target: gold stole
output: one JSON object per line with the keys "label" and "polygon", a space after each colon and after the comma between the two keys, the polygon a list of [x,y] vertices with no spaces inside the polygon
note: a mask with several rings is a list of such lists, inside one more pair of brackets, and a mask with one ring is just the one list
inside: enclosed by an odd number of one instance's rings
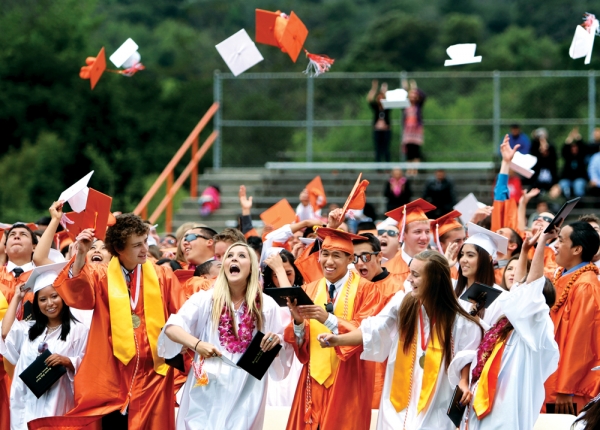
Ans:
{"label": "gold stole", "polygon": [[[404,341],[400,338],[398,344],[390,397],[391,402],[397,412],[400,412],[408,407],[412,389],[413,370],[416,358],[417,335],[415,336],[411,350],[409,354],[404,353]],[[419,397],[417,414],[427,407],[433,394],[442,363],[443,353],[436,331],[433,330],[429,341],[426,350],[421,390]]]}
{"label": "gold stole", "polygon": [[[310,376],[315,379],[318,383],[328,388],[333,384],[336,372],[339,365],[339,360],[334,348],[321,348],[320,344],[316,337],[320,334],[329,332],[328,328],[316,320],[310,318],[309,323],[309,349],[310,357],[309,362]],[[338,298],[334,311],[334,315],[345,320],[351,320],[353,316],[354,304],[360,279],[360,275],[350,270],[349,278],[343,287]],[[317,287],[317,293],[314,301],[315,305],[322,306],[324,309],[328,296],[326,279],[322,278]]]}
{"label": "gold stole", "polygon": [[481,419],[490,413],[492,408],[496,391],[498,376],[500,370],[503,353],[506,343],[502,341],[496,344],[490,356],[486,362],[483,368],[473,403],[474,409],[478,418]]}
{"label": "gold stole", "polygon": [[0,321],[3,319],[8,309],[9,304],[6,298],[3,294],[4,293],[0,292]]}
{"label": "gold stole", "polygon": [[[136,346],[131,311],[130,299],[127,287],[118,258],[113,257],[109,263],[107,272],[108,288],[108,295],[113,351],[114,356],[126,366],[136,354]],[[147,336],[150,344],[155,372],[161,375],[166,375],[168,368],[163,359],[157,356],[157,340],[161,330],[165,323],[163,302],[158,278],[151,262],[148,261],[142,265],[141,273],[137,273],[137,276],[143,276],[143,286],[144,312]]]}

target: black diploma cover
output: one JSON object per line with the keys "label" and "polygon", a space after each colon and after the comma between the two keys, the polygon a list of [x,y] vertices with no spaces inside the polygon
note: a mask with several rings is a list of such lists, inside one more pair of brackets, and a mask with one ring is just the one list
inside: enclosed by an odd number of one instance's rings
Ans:
{"label": "black diploma cover", "polygon": [[25,369],[19,376],[36,397],[39,398],[57,382],[59,378],[63,376],[67,371],[65,367],[61,365],[53,367],[50,367],[45,364],[45,361],[51,354],[50,350],[46,350],[34,360],[32,364]]}
{"label": "black diploma cover", "polygon": [[295,298],[297,301],[297,305],[313,305],[314,303],[306,293],[301,287],[287,287],[283,288],[264,288],[263,293],[268,295],[272,297],[277,303],[281,307],[287,307],[287,303],[286,298],[289,297],[292,302]]}
{"label": "black diploma cover", "polygon": [[463,417],[466,405],[460,405],[460,401],[464,392],[457,385],[454,390],[450,405],[448,406],[447,414],[457,428],[459,427]]}
{"label": "black diploma cover", "polygon": [[182,353],[181,353],[179,354],[178,354],[174,357],[169,359],[165,359],[165,364],[169,365],[175,369],[179,370],[184,373],[186,373],[185,365],[184,361],[184,357]]}
{"label": "black diploma cover", "polygon": [[461,295],[461,299],[466,301],[473,300],[478,303],[483,304],[485,308],[488,308],[498,297],[503,291],[483,284],[478,283],[474,283]]}
{"label": "black diploma cover", "polygon": [[236,363],[238,367],[244,370],[257,379],[261,380],[283,346],[279,344],[272,349],[266,352],[262,351],[260,344],[265,335],[262,332],[258,331],[247,349],[237,363]]}

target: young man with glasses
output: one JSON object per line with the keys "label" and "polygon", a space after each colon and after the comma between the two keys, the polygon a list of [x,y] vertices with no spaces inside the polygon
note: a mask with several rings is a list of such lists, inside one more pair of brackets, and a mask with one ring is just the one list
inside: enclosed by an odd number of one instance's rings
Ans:
{"label": "young man with glasses", "polygon": [[397,226],[389,224],[384,223],[379,224],[377,228],[377,237],[380,243],[382,253],[382,257],[386,260],[384,261],[390,260],[396,256],[400,247],[399,238],[399,231]]}
{"label": "young man with glasses", "polygon": [[214,242],[213,237],[218,234],[210,228],[206,227],[193,227],[186,232],[182,240],[182,248],[184,256],[188,264],[188,269],[193,270],[199,265],[214,258]]}

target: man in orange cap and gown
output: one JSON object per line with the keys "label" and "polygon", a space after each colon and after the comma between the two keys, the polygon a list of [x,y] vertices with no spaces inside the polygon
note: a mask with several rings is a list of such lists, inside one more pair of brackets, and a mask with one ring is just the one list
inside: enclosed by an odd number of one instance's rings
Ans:
{"label": "man in orange cap and gown", "polygon": [[451,265],[451,275],[452,279],[458,279],[458,260],[457,256],[460,248],[466,239],[466,233],[463,225],[456,219],[462,215],[458,210],[454,210],[435,220],[430,220],[430,227],[436,242],[437,247],[439,252],[445,255]]}

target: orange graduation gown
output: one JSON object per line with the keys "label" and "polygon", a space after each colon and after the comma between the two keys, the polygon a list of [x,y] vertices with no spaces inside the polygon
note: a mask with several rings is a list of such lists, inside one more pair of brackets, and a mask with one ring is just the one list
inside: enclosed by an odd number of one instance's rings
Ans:
{"label": "orange graduation gown", "polygon": [[[545,276],[552,280],[558,266],[556,262],[555,253],[550,247],[546,246],[544,249],[544,276]],[[528,255],[528,259],[532,260],[535,249],[533,246],[529,251]]]}
{"label": "orange graduation gown", "polygon": [[395,256],[389,260],[382,265],[387,268],[390,273],[398,275],[403,278],[403,282],[407,279],[410,272],[410,269],[408,265],[404,260],[402,256],[402,250],[399,250]]}
{"label": "orange graduation gown", "polygon": [[[82,416],[105,415],[118,410],[125,404],[136,366],[136,356],[126,366],[113,355],[108,295],[107,266],[86,264],[78,276],[69,279],[68,273],[70,263],[61,273],[55,283],[55,287],[67,305],[77,308],[94,310],[85,357],[74,380],[75,406],[66,416]],[[127,410],[129,430],[156,429],[175,430],[173,397],[165,393],[173,393],[173,369],[169,368],[166,376],[158,375],[155,370],[145,324],[143,293],[144,282],[141,278],[140,292],[135,312],[141,319],[141,324],[134,332],[136,337],[139,354],[139,363],[137,373],[133,382],[131,399]],[[183,290],[174,274],[160,266],[154,265],[161,291],[165,320],[179,309],[184,300]]]}
{"label": "orange graduation gown", "polygon": [[[303,367],[292,405],[286,430],[334,430],[338,429],[351,430],[369,429],[375,369],[374,363],[360,359],[362,346],[336,348],[336,354],[341,360],[333,383],[329,388],[325,388],[309,375],[309,366],[310,354],[309,347],[310,333],[308,321],[305,321],[305,330],[304,341],[299,348],[297,344],[292,321],[285,330],[284,337],[285,341],[293,345],[296,354]],[[338,329],[340,334],[347,333],[359,327],[361,320],[369,316],[376,314],[385,303],[385,296],[370,282],[361,277],[354,303],[353,320],[347,321],[338,318]],[[316,296],[319,280],[304,286],[306,292],[313,300]],[[309,386],[312,400],[309,417],[305,411]],[[313,424],[307,424],[310,418]]]}
{"label": "orange graduation gown", "polygon": [[[554,403],[557,393],[574,394],[574,402],[578,403],[578,411],[594,397],[600,390],[600,372],[590,371],[594,367],[600,365],[600,355],[598,350],[600,339],[600,284],[594,272],[589,271],[580,275],[577,281],[573,284],[563,305],[557,311],[551,310],[550,315],[554,324],[555,338],[559,348],[560,358],[557,371],[549,377],[545,384],[546,392],[546,398],[545,403]],[[570,279],[572,274],[567,274],[558,279],[555,285],[557,303]]]}
{"label": "orange graduation gown", "polygon": [[307,245],[305,248],[295,261],[295,265],[299,270],[303,277],[305,285],[306,284],[319,280],[324,276],[319,261],[319,252],[317,251],[311,253],[313,245]]}

